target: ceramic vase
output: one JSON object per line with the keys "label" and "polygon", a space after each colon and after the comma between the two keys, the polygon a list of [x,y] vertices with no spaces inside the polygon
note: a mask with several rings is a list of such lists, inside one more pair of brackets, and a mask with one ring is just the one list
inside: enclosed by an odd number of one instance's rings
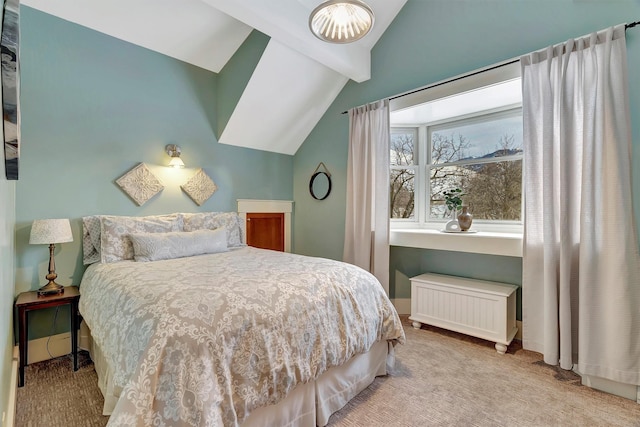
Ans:
{"label": "ceramic vase", "polygon": [[457,216],[457,220],[460,228],[460,231],[465,231],[469,230],[472,224],[473,217],[471,213],[469,213],[468,208],[468,206],[463,206],[462,208],[462,212]]}
{"label": "ceramic vase", "polygon": [[451,218],[445,225],[445,230],[449,232],[459,232],[460,228],[457,217],[457,211],[452,209],[451,214]]}

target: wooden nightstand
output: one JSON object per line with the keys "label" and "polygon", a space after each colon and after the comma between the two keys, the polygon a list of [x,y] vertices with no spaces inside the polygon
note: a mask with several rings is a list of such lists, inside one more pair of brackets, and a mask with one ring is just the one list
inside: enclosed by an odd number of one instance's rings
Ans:
{"label": "wooden nightstand", "polygon": [[78,371],[77,342],[77,331],[79,322],[78,305],[80,294],[77,286],[69,286],[64,288],[64,293],[50,296],[38,296],[35,291],[21,293],[16,300],[16,306],[18,310],[19,338],[20,366],[19,364],[19,387],[24,386],[24,369],[27,363],[27,355],[28,345],[27,341],[28,331],[27,313],[31,311],[60,306],[70,304],[71,347],[73,358],[73,370]]}

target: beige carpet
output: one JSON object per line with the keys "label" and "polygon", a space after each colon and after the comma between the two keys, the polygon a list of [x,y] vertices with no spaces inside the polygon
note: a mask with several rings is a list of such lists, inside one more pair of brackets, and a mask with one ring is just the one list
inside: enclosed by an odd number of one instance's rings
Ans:
{"label": "beige carpet", "polygon": [[[407,344],[397,347],[397,364],[393,374],[378,379],[340,411],[332,416],[329,425],[333,427],[412,426],[640,426],[640,405],[632,401],[607,394],[582,386],[578,375],[543,364],[540,354],[525,351],[513,343],[506,355],[498,355],[492,343],[431,327],[415,330],[406,321]],[[87,354],[81,352],[81,370],[72,373],[70,356],[27,366],[26,385],[18,390],[17,426],[106,426],[107,418],[101,415],[102,397],[97,387],[97,378]]]}

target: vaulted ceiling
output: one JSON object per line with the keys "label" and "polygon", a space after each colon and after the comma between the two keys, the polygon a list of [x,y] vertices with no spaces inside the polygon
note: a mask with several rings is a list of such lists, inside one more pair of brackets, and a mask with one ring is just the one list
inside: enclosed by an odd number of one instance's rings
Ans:
{"label": "vaulted ceiling", "polygon": [[254,28],[269,36],[270,40],[255,70],[219,139],[221,143],[287,154],[294,154],[348,81],[362,82],[370,78],[370,51],[407,0],[365,0],[375,12],[375,23],[371,32],[361,40],[350,44],[331,44],[320,41],[309,32],[308,21],[311,11],[324,0],[114,0],[107,1],[88,0],[22,0],[22,4],[69,21],[217,73],[221,70]]}

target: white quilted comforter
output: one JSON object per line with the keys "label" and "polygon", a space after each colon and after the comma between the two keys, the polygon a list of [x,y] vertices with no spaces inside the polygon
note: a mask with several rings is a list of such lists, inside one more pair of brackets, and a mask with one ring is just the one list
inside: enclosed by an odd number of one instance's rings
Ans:
{"label": "white quilted comforter", "polygon": [[171,425],[216,426],[238,426],[254,408],[278,402],[298,384],[314,379],[331,367],[340,365],[354,355],[365,352],[378,340],[404,341],[404,333],[397,314],[378,281],[369,273],[352,265],[330,260],[263,250],[248,247],[223,253],[144,263],[127,261],[109,264],[94,264],[87,269],[81,283],[80,311],[114,373],[115,390],[121,390],[121,396],[109,421],[110,425],[160,426]]}

